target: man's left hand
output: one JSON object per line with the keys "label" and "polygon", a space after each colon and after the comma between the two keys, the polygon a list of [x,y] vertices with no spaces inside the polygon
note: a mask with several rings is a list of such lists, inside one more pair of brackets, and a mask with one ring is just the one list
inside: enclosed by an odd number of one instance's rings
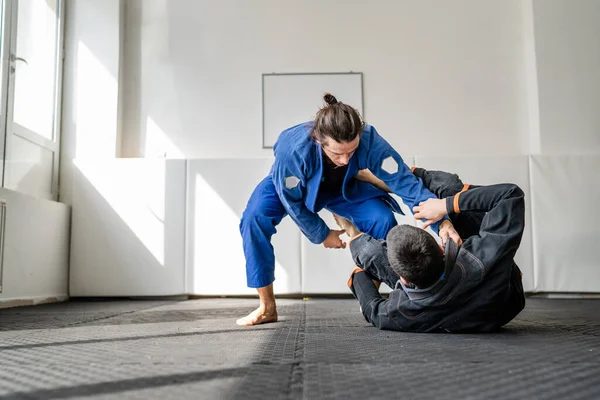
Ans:
{"label": "man's left hand", "polygon": [[456,243],[460,246],[462,244],[462,240],[460,236],[454,227],[451,221],[446,220],[441,223],[439,230],[439,236],[442,240],[444,247],[448,238],[450,238]]}

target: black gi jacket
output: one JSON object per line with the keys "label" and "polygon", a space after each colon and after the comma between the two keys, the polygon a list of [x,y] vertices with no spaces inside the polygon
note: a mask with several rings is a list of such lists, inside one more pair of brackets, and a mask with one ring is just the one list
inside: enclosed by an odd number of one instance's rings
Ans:
{"label": "black gi jacket", "polygon": [[[441,198],[446,198],[447,209],[456,229],[464,240],[460,248],[451,240],[447,241],[445,252],[445,271],[437,282],[428,288],[421,289],[403,285],[389,266],[386,242],[364,234],[351,242],[350,249],[356,265],[364,270],[357,269],[349,281],[349,286],[360,304],[365,319],[380,329],[419,332],[483,332],[496,330],[510,321],[524,308],[525,302],[520,271],[513,259],[521,240],[524,228],[524,192],[515,184],[501,184],[479,187],[463,185],[455,174],[418,169],[413,172],[423,180],[430,190]],[[371,279],[383,280],[394,289],[387,299],[382,298]]]}

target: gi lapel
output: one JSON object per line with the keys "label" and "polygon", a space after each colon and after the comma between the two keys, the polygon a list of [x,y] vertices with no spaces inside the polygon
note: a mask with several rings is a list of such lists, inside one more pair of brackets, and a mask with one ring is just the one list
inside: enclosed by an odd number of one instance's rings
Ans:
{"label": "gi lapel", "polygon": [[317,163],[316,173],[312,177],[308,178],[307,183],[307,191],[305,203],[308,209],[312,212],[316,212],[316,202],[321,181],[323,173],[323,157],[321,147],[319,143],[313,143],[313,151],[317,152],[315,159]]}

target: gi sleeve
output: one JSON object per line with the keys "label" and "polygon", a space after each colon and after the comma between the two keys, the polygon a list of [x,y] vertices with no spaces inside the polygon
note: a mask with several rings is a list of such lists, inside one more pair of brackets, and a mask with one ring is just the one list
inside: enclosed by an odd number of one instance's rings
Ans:
{"label": "gi sleeve", "polygon": [[[370,146],[368,160],[368,168],[375,176],[383,181],[390,189],[394,193],[399,196],[410,209],[422,202],[430,198],[438,198],[426,188],[422,181],[415,176],[399,154],[387,141],[380,136],[373,127],[372,142]],[[431,225],[433,230],[437,233],[439,232],[439,226],[443,220],[448,218],[446,215],[443,219]]]}
{"label": "gi sleeve", "polygon": [[473,236],[463,244],[463,249],[470,252],[482,269],[484,275],[501,260],[507,258],[513,258],[520,244],[525,224],[525,205],[523,192],[516,184],[497,184],[493,185],[476,187],[446,198],[446,204],[447,210],[450,215],[466,211],[477,211],[486,213],[481,224],[479,235]]}
{"label": "gi sleeve", "polygon": [[348,282],[350,289],[359,302],[362,313],[366,321],[380,329],[387,330],[403,331],[402,324],[402,315],[398,313],[396,305],[401,301],[401,290],[394,290],[389,294],[388,299],[382,298],[371,278],[369,274],[358,267],[353,273]]}
{"label": "gi sleeve", "polygon": [[415,176],[421,179],[426,188],[436,196],[441,199],[454,195],[462,191],[465,186],[457,174],[445,172],[446,171],[429,171],[419,167],[415,167],[412,171]]}
{"label": "gi sleeve", "polygon": [[277,193],[286,211],[294,221],[306,237],[314,244],[320,244],[326,239],[330,231],[329,227],[317,214],[310,211],[306,206],[304,202],[307,181],[302,169],[301,161],[285,155],[276,155],[275,162],[272,171],[272,178]]}

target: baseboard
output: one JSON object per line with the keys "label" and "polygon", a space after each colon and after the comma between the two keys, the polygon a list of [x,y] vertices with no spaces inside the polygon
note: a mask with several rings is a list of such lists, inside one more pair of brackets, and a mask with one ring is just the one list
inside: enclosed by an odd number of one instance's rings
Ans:
{"label": "baseboard", "polygon": [[77,302],[103,302],[126,301],[184,301],[189,299],[189,295],[159,295],[155,296],[71,296],[68,301]]}
{"label": "baseboard", "polygon": [[[354,296],[350,293],[346,294],[334,293],[299,293],[277,294],[276,292],[275,297],[277,299],[300,299],[307,300],[312,298],[325,299],[354,299]],[[241,299],[257,299],[259,295],[255,294],[235,295],[189,295],[189,300],[200,299],[226,298]],[[383,292],[382,295],[386,295]]]}
{"label": "baseboard", "polygon": [[41,304],[63,302],[70,298],[66,295],[59,295],[57,296],[45,296],[26,298],[0,299],[0,309],[7,308],[38,305]]}
{"label": "baseboard", "polygon": [[526,293],[527,297],[536,298],[561,299],[600,299],[600,293],[580,293],[558,292],[539,292],[537,293]]}

